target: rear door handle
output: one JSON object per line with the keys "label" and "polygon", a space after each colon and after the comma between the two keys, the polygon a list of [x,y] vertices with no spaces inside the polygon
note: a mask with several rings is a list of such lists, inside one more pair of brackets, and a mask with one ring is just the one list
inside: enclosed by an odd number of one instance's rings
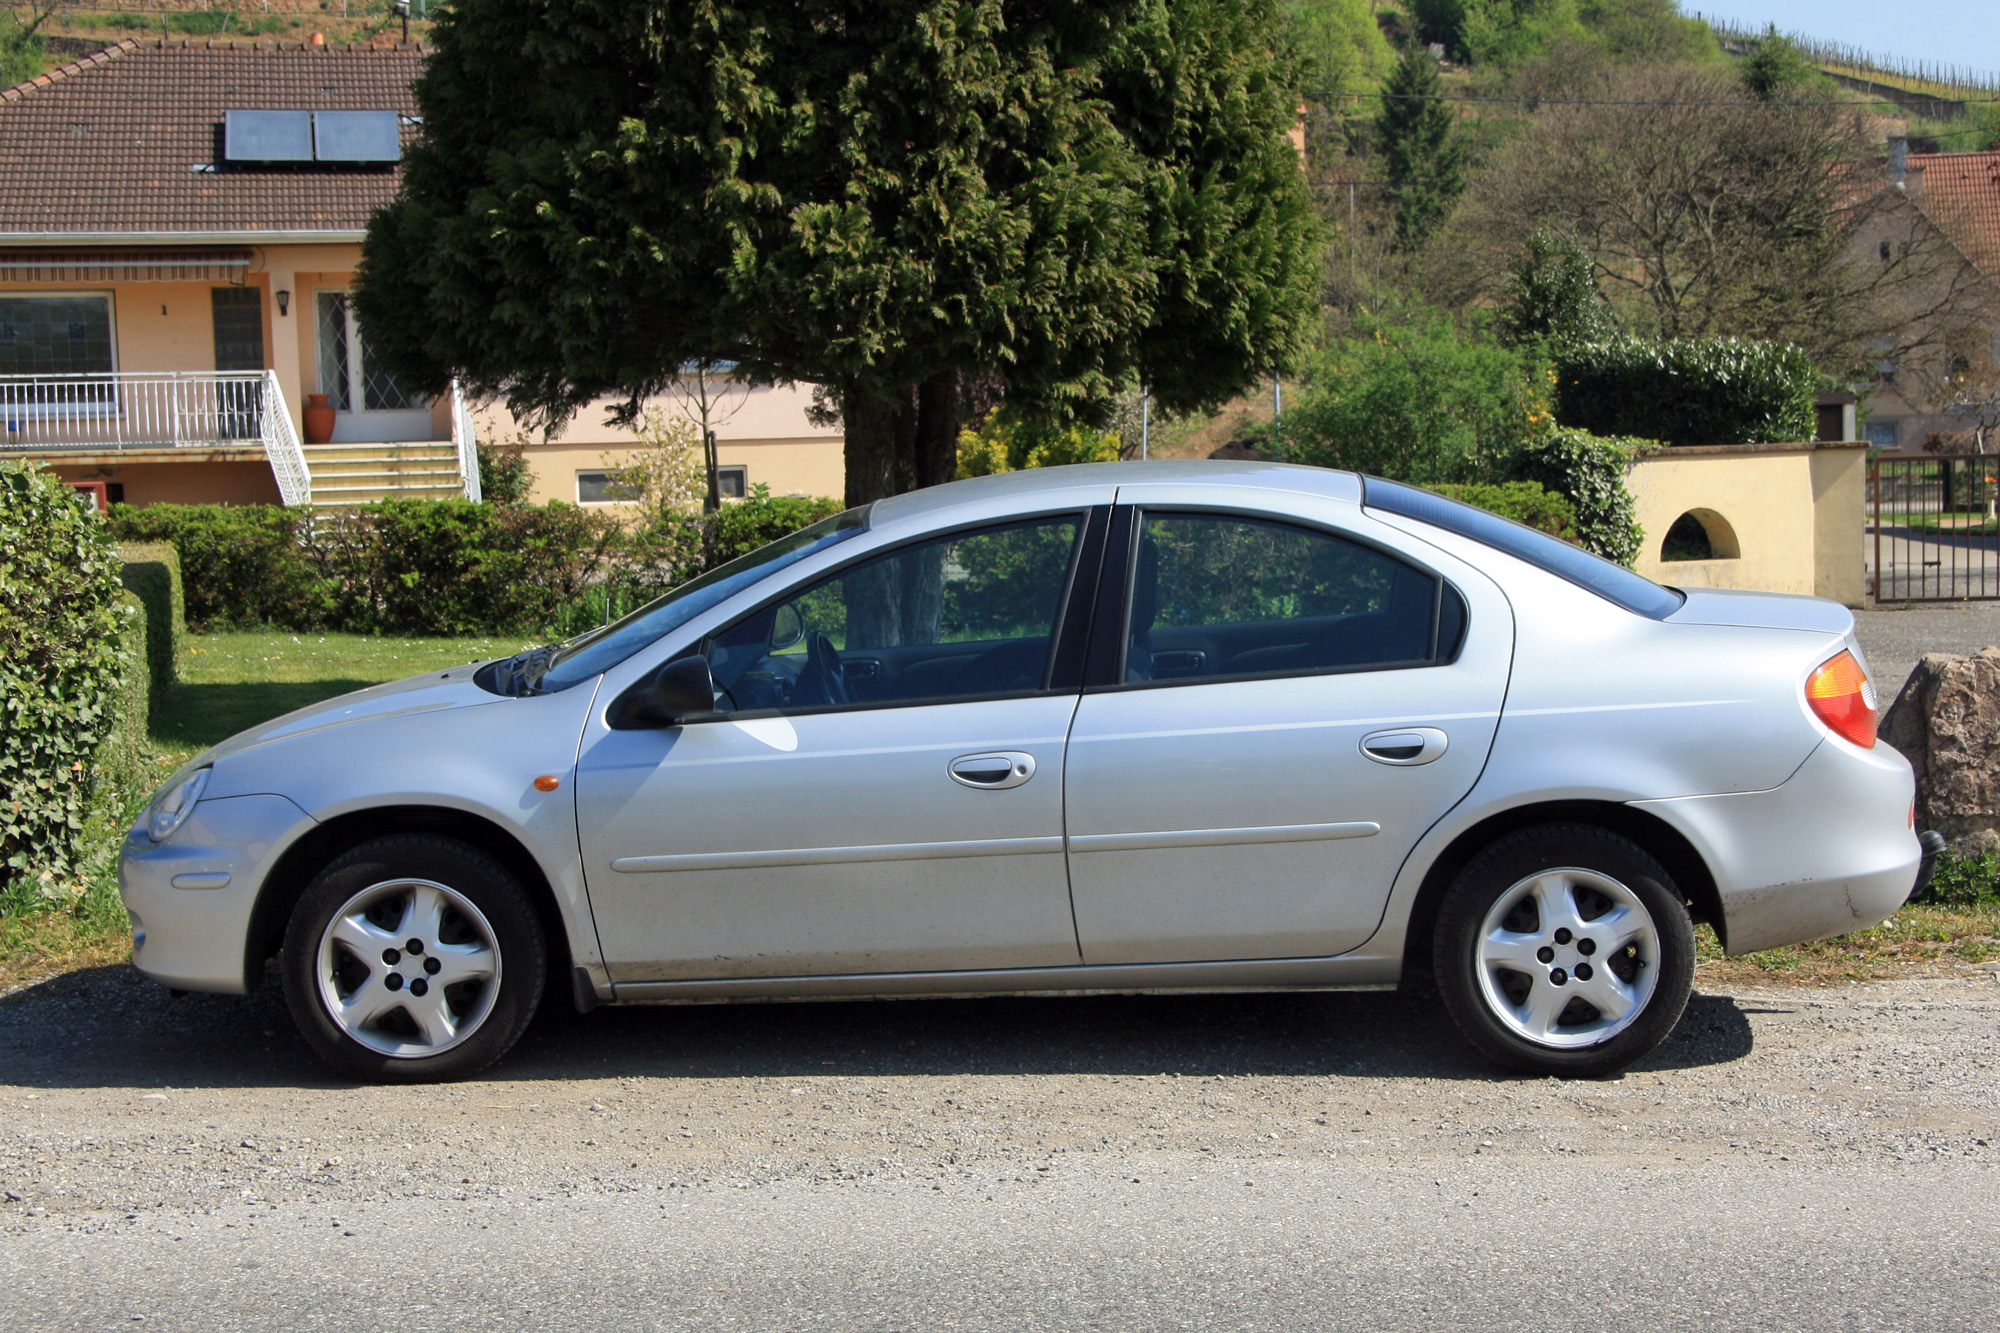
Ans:
{"label": "rear door handle", "polygon": [[1415,766],[1429,763],[1439,758],[1447,751],[1448,739],[1444,732],[1436,728],[1418,727],[1373,733],[1361,738],[1360,749],[1371,760],[1390,766]]}
{"label": "rear door handle", "polygon": [[1021,786],[1031,779],[1037,769],[1033,755],[1023,752],[988,752],[956,758],[948,766],[949,777],[962,785],[983,790],[998,790]]}

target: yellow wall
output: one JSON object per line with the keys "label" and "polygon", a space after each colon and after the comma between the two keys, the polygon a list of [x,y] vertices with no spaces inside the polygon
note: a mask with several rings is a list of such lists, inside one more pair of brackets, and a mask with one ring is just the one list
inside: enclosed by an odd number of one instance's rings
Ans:
{"label": "yellow wall", "polygon": [[[813,393],[809,385],[789,385],[721,391],[711,417],[717,436],[719,465],[746,467],[748,486],[766,485],[774,496],[841,497],[844,493],[844,456],[841,429],[815,426],[806,417]],[[476,435],[483,442],[521,441],[525,444],[532,468],[529,499],[536,504],[550,500],[577,501],[575,473],[617,466],[630,453],[634,431],[605,424],[612,404],[607,400],[589,404],[546,443],[519,423],[500,402],[474,407]],[[670,416],[687,415],[686,405],[670,393],[650,402],[648,411]]]}
{"label": "yellow wall", "polygon": [[[1733,588],[1816,595],[1859,607],[1866,600],[1863,552],[1865,444],[1837,443],[1817,445],[1745,445],[1660,449],[1639,457],[1628,478],[1645,541],[1634,568],[1646,577],[1674,586]],[[1661,544],[1675,521],[1688,512],[1721,517],[1733,534],[1739,554],[1733,558],[1696,561],[1663,561]]]}
{"label": "yellow wall", "polygon": [[55,465],[54,470],[67,481],[114,481],[124,486],[123,501],[129,504],[280,504],[281,497],[269,463],[260,457],[250,460],[210,461],[201,460],[97,465]]}

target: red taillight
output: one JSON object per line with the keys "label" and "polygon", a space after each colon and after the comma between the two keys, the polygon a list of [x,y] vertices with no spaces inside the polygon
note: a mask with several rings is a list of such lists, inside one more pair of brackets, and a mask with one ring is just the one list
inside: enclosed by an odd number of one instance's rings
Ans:
{"label": "red taillight", "polygon": [[1808,680],[1805,689],[1806,699],[1814,714],[1839,736],[1863,748],[1873,748],[1877,732],[1874,705],[1874,691],[1862,666],[1850,652],[1844,650],[1819,666]]}

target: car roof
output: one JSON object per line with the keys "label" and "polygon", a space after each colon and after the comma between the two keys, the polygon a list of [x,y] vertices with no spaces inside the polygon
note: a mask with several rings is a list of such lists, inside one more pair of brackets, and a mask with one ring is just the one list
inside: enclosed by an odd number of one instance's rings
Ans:
{"label": "car roof", "polygon": [[878,500],[871,513],[871,522],[887,524],[920,519],[961,504],[1042,495],[1057,499],[1065,490],[1163,483],[1261,487],[1317,495],[1359,504],[1362,498],[1361,478],[1355,473],[1317,467],[1250,460],[1185,459],[1068,465],[1015,471],[958,481]]}

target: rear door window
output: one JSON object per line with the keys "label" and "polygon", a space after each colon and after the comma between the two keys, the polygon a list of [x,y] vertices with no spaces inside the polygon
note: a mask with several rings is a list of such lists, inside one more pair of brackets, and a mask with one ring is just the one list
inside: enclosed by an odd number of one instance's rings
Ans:
{"label": "rear door window", "polygon": [[1440,579],[1376,548],[1319,530],[1236,515],[1147,511],[1140,516],[1132,557],[1122,684],[1421,666],[1451,654],[1463,624],[1463,602]]}

